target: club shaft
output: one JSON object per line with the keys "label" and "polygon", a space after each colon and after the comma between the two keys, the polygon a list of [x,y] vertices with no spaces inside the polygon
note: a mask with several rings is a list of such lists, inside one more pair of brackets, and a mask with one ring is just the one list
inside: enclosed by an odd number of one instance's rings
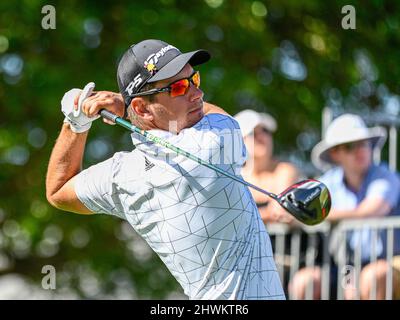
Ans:
{"label": "club shaft", "polygon": [[171,150],[180,155],[182,155],[204,166],[221,174],[256,190],[274,199],[278,199],[276,195],[246,181],[237,176],[230,173],[212,164],[197,157],[186,151],[181,149],[158,137],[153,135],[147,131],[140,129],[129,122],[104,109],[100,111],[101,116],[131,131],[136,133],[157,144],[167,148]]}

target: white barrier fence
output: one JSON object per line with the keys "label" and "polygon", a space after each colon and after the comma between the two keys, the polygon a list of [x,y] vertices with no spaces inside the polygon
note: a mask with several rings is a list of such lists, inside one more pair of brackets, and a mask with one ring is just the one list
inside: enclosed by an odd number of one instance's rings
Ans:
{"label": "white barrier fence", "polygon": [[[393,217],[362,219],[350,219],[344,220],[334,226],[327,222],[312,227],[306,226],[292,228],[288,225],[275,223],[266,225],[273,244],[275,260],[283,284],[286,289],[295,275],[301,268],[313,268],[318,265],[321,269],[320,298],[324,300],[333,299],[344,299],[344,284],[346,280],[347,272],[351,272],[352,281],[356,292],[355,299],[360,299],[360,283],[359,279],[363,264],[362,257],[361,241],[360,237],[353,250],[349,248],[347,240],[352,232],[370,230],[371,244],[368,254],[370,263],[376,262],[380,251],[386,251],[384,258],[391,267],[387,270],[385,296],[388,300],[392,299],[394,286],[393,281],[393,258],[397,240],[397,247],[400,247],[400,238],[395,237],[396,231],[400,233],[400,217]],[[314,284],[310,281],[306,288],[305,299],[312,299],[314,295]],[[332,262],[337,268],[337,279],[331,279],[331,270]],[[376,299],[376,280],[374,278],[370,298]],[[293,293],[287,291],[288,299],[294,299]],[[335,297],[331,294],[336,291]]]}

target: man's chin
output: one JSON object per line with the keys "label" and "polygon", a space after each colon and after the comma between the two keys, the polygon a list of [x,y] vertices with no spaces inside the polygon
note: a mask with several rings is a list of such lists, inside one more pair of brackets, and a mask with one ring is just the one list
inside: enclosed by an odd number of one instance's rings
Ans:
{"label": "man's chin", "polygon": [[188,111],[188,116],[195,115],[199,113],[200,112],[202,112],[203,114],[204,110],[203,104],[200,105],[195,109],[189,112]]}
{"label": "man's chin", "polygon": [[184,127],[187,128],[194,126],[197,123],[204,117],[204,113],[203,108],[200,109],[189,113],[187,119],[187,125]]}

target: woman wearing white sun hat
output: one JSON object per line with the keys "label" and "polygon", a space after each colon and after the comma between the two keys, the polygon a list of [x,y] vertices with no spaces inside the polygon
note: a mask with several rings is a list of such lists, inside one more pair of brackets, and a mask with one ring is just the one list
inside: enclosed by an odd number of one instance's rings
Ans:
{"label": "woman wearing white sun hat", "polygon": [[338,146],[361,141],[370,141],[372,149],[378,148],[380,149],[386,141],[386,132],[384,128],[380,127],[367,128],[364,122],[359,116],[352,114],[344,114],[333,121],[326,130],[325,138],[314,147],[312,151],[312,163],[318,168],[323,170],[330,167],[335,164],[331,156],[331,150]]}
{"label": "woman wearing white sun hat", "polygon": [[[328,219],[334,221],[349,218],[357,218],[378,217],[399,214],[400,181],[397,175],[389,170],[385,165],[375,165],[372,161],[372,153],[374,148],[381,148],[386,140],[386,131],[380,127],[367,128],[361,117],[353,114],[344,114],[335,119],[327,129],[324,139],[312,149],[312,160],[315,166],[322,169],[328,166],[333,167],[318,179],[326,184],[331,193],[332,201],[332,207]],[[361,299],[368,299],[372,290],[371,279],[377,279],[376,299],[385,299],[385,282],[387,269],[386,252],[386,237],[382,234],[377,245],[377,255],[378,261],[370,264],[371,250],[371,230],[353,231],[348,238],[348,246],[352,250],[361,243],[361,262],[363,268],[360,275],[360,293]],[[317,267],[313,269],[304,268],[296,274],[290,286],[291,293],[299,299],[304,298],[307,283],[312,278],[315,285],[314,298],[319,298],[319,294],[321,270]],[[355,290],[345,290],[345,298],[350,299],[354,298]],[[400,253],[400,242],[395,240],[395,255]],[[393,287],[395,296],[399,285],[395,283]],[[332,266],[332,270],[337,272],[336,266]],[[395,279],[399,276],[395,273]]]}
{"label": "woman wearing white sun hat", "polygon": [[[245,180],[263,188],[267,188],[272,192],[277,194],[283,191],[288,187],[298,181],[299,177],[297,169],[291,163],[278,161],[273,155],[273,134],[277,129],[277,124],[274,118],[268,114],[264,113],[260,113],[250,109],[246,109],[235,115],[235,119],[238,121],[248,153],[248,158],[242,170],[242,174]],[[265,195],[256,191],[250,190],[255,200],[261,216],[264,222],[281,222],[288,223],[293,221],[293,218],[284,210],[273,202]]]}

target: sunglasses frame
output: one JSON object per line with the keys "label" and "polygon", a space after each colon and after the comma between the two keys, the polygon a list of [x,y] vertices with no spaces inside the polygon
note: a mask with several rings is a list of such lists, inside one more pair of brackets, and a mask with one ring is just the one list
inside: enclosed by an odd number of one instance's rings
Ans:
{"label": "sunglasses frame", "polygon": [[156,88],[146,91],[140,92],[128,96],[131,98],[142,96],[146,96],[164,92],[169,92],[173,91],[171,86],[176,83],[183,80],[188,80],[189,82],[189,86],[185,89],[185,93],[184,94],[175,96],[176,97],[180,96],[185,95],[190,87],[191,83],[196,86],[197,88],[200,87],[200,81],[199,82],[199,86],[197,87],[194,82],[193,78],[197,73],[199,77],[200,80],[200,72],[199,71],[195,71],[188,77],[176,80],[172,82],[166,86],[161,88]]}
{"label": "sunglasses frame", "polygon": [[[263,126],[262,125],[261,130],[264,134],[271,135],[272,137],[273,133],[273,132],[267,129],[267,128]],[[248,134],[254,136],[256,135],[255,130],[255,128]]]}
{"label": "sunglasses frame", "polygon": [[356,141],[342,144],[343,145],[339,145],[347,152],[351,152],[356,149],[361,148],[367,147],[371,147],[371,142],[368,140],[358,140],[360,141]]}

